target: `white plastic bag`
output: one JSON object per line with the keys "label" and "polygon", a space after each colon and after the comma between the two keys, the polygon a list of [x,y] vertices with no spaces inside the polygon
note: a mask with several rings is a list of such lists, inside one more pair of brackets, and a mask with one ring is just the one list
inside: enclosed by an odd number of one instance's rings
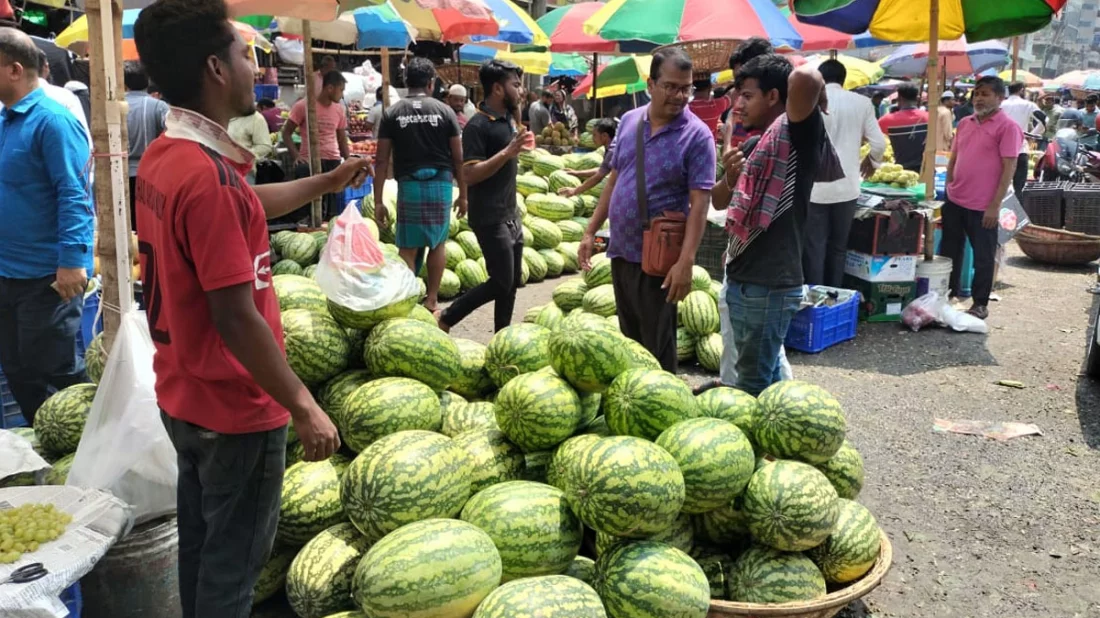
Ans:
{"label": "white plastic bag", "polygon": [[120,329],[112,347],[67,481],[68,485],[106,490],[133,507],[134,517],[138,523],[176,512],[177,461],[176,452],[162,423],[155,393],[155,376],[152,365],[154,350],[144,312],[133,310],[123,316]]}
{"label": "white plastic bag", "polygon": [[278,56],[284,63],[301,66],[304,65],[304,48],[302,40],[282,37],[276,37],[273,42]]}
{"label": "white plastic bag", "polygon": [[419,294],[419,285],[415,276],[403,261],[398,259],[386,259],[355,203],[349,203],[330,229],[329,239],[321,256],[315,277],[318,284],[329,300],[352,311],[373,311]]}
{"label": "white plastic bag", "polygon": [[909,303],[902,312],[901,318],[903,323],[915,332],[926,326],[938,321],[941,313],[941,305],[947,305],[937,292],[933,291],[925,294]]}

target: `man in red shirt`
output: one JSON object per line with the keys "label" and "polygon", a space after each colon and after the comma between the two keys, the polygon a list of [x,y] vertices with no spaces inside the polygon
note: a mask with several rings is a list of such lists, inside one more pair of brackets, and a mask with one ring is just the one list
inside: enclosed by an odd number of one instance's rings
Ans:
{"label": "man in red shirt", "polygon": [[897,89],[898,110],[885,115],[879,119],[879,125],[882,131],[889,139],[895,154],[895,161],[909,171],[920,171],[929,128],[929,114],[919,107],[919,91],[916,85],[904,84]]}
{"label": "man in red shirt", "polygon": [[156,392],[165,427],[178,453],[179,588],[184,618],[249,616],[252,591],[273,544],[281,492],[288,419],[292,417],[308,461],[327,459],[340,445],[336,429],[285,361],[279,306],[271,284],[270,252],[265,218],[279,215],[327,192],[341,189],[362,174],[367,162],[356,158],[329,173],[284,184],[250,187],[243,178],[253,164],[251,153],[234,143],[225,130],[231,118],[253,113],[253,67],[246,45],[229,22],[224,0],[159,0],[143,10],[134,27],[134,37],[145,68],[171,106],[164,134],[148,146],[137,172],[137,230],[148,322],[155,349]]}
{"label": "man in red shirt", "polygon": [[717,131],[721,116],[731,105],[731,100],[725,96],[715,98],[712,93],[712,85],[710,79],[701,79],[693,82],[694,98],[689,104],[689,109],[706,124],[717,139]]}

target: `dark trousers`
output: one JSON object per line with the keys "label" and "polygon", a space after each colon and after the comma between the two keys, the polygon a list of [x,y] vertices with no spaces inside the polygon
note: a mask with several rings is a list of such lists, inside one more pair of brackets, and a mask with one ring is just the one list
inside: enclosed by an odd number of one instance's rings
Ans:
{"label": "dark trousers", "polygon": [[1013,187],[1018,197],[1021,193],[1027,180],[1029,156],[1026,152],[1022,154],[1018,155],[1017,165],[1015,171],[1013,181]]}
{"label": "dark trousers", "polygon": [[731,332],[736,345],[737,357],[736,363],[737,377],[735,387],[756,397],[770,385],[782,379],[782,365],[780,354],[793,316],[799,311],[803,294],[802,286],[786,288],[775,288],[754,284],[740,283],[727,278],[726,299],[729,310]]}
{"label": "dark trousers", "polygon": [[829,204],[810,203],[808,211],[804,239],[803,266],[805,283],[811,285],[842,286],[846,259],[848,238],[857,204],[856,200]]}
{"label": "dark trousers", "polygon": [[248,618],[251,614],[254,587],[273,546],[277,526],[285,461],[287,427],[249,434],[219,434],[173,418],[162,412],[162,420],[177,452],[178,470],[177,509],[179,542],[178,565],[182,618]]}
{"label": "dark trousers", "polygon": [[[322,218],[326,221],[339,214],[344,206],[343,199],[343,193],[330,193],[322,196]],[[309,217],[311,205],[307,204],[292,212],[278,218],[276,222],[297,222]],[[298,162],[295,167],[295,179],[310,177],[309,165],[304,162]],[[338,160],[321,160],[321,174],[334,170],[342,163]]]}
{"label": "dark trousers", "polygon": [[43,402],[56,391],[75,384],[89,382],[82,357],[77,354],[76,339],[80,335],[83,306],[83,297],[79,296],[69,301],[63,301],[51,286],[55,279],[52,275],[44,278],[32,279],[16,279],[0,278],[0,369],[8,381],[12,394],[29,424],[33,424],[35,414]]}
{"label": "dark trousers", "polygon": [[667,302],[668,291],[661,288],[664,278],[645,274],[640,264],[631,262],[621,258],[612,258],[612,282],[615,294],[617,315],[621,332],[626,336],[641,344],[654,355],[664,370],[675,374],[678,366],[677,351],[677,304]]}
{"label": "dark trousers", "polygon": [[441,320],[445,325],[453,326],[477,309],[489,302],[494,302],[494,330],[498,331],[510,325],[515,303],[516,291],[521,283],[521,273],[523,258],[523,243],[522,226],[517,220],[489,226],[472,228],[482,249],[488,275],[488,281],[470,290],[458,299],[443,312]]}
{"label": "dark trousers", "polygon": [[969,239],[973,250],[975,272],[972,287],[972,295],[974,306],[987,306],[992,291],[996,253],[998,246],[998,229],[987,229],[982,226],[983,211],[972,210],[961,207],[948,200],[944,204],[941,211],[942,221],[942,235],[939,254],[952,259],[953,265],[949,286],[951,296],[957,296],[960,289],[960,280],[965,246],[964,239]]}

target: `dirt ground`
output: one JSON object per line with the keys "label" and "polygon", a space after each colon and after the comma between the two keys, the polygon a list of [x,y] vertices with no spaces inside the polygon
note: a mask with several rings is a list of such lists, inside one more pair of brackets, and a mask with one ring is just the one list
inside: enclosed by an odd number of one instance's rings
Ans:
{"label": "dirt ground", "polygon": [[[893,544],[894,566],[880,588],[840,616],[886,618],[1094,618],[1100,615],[1100,384],[1080,376],[1093,304],[1100,299],[1086,291],[1096,280],[1096,266],[1056,270],[1030,262],[1013,244],[1002,276],[1001,301],[991,304],[990,335],[955,333],[940,329],[912,333],[896,324],[860,324],[858,338],[815,355],[789,354],[796,378],[826,386],[845,405],[850,438],[866,459],[867,481],[860,498],[875,514]],[[1044,433],[1003,442],[931,430],[935,418],[1035,423]],[[492,334],[492,305],[487,305],[451,331],[455,336],[487,342]],[[515,321],[531,306],[548,303],[558,279],[523,287],[517,301]],[[998,386],[998,379],[1023,382],[1023,389]],[[698,382],[708,377],[689,368],[689,381]]]}

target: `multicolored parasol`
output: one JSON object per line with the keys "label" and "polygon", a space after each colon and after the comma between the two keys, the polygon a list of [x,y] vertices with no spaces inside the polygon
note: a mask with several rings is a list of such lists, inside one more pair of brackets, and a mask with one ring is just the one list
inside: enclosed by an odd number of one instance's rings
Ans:
{"label": "multicolored parasol", "polygon": [[[884,71],[880,63],[870,62],[866,60],[842,54],[837,54],[835,59],[843,64],[846,70],[846,78],[843,87],[848,90],[864,87],[878,82],[884,76]],[[807,63],[815,67],[831,58],[827,55],[819,55],[809,59]]]}
{"label": "multicolored parasol", "polygon": [[615,53],[620,51],[618,42],[606,40],[598,36],[585,33],[583,24],[604,6],[604,2],[584,2],[553,9],[537,20],[538,24],[549,37],[551,51],[562,52],[595,53]]}
{"label": "multicolored parasol", "polygon": [[[500,25],[496,19],[467,16],[452,9],[425,9],[415,2],[393,0],[382,5],[358,9],[341,14],[338,19],[331,21],[311,21],[311,38],[346,45],[358,44],[359,48],[374,47],[405,47],[372,42],[367,33],[381,34],[389,32],[391,37],[402,37],[402,33],[391,31],[399,25],[403,31],[408,28],[415,40],[428,41],[469,42],[476,36],[500,36]],[[276,21],[281,32],[297,35],[302,35],[302,19],[279,16]],[[364,27],[374,29],[370,31],[361,30],[360,22]]]}
{"label": "multicolored parasol", "polygon": [[485,44],[513,44],[530,45],[543,48],[550,46],[550,39],[543,30],[529,14],[510,0],[481,0],[488,6],[499,26],[499,34],[492,36],[471,36],[471,42]]}
{"label": "multicolored parasol", "polygon": [[[968,43],[966,37],[957,40],[939,42],[939,55],[942,69],[949,78],[977,74],[988,69],[1004,67],[1010,60],[1008,46],[998,41],[987,41],[979,43]],[[928,66],[929,47],[927,43],[900,45],[895,52],[880,63],[888,76],[897,77],[910,77],[924,74]]]}
{"label": "multicolored parasol", "polygon": [[[272,15],[323,22],[335,20],[340,13],[360,8],[384,4],[387,0],[225,0],[231,16]],[[493,17],[485,4],[477,0],[395,0],[394,4],[400,9],[403,5],[414,4],[421,9],[451,11],[482,20]]]}
{"label": "multicolored parasol", "polygon": [[[799,20],[805,23],[822,26],[850,34],[869,32],[871,36],[882,40],[895,42],[928,40],[931,31],[929,6],[927,2],[915,2],[911,0],[791,0],[791,5]],[[1066,0],[940,0],[938,32],[940,40],[955,40],[965,35],[972,43],[1036,32],[1048,25],[1053,15],[1066,4]]]}
{"label": "multicolored parasol", "polygon": [[[138,60],[139,58],[134,40],[134,25],[142,9],[125,9],[122,16],[122,48],[124,60]],[[87,16],[81,16],[75,20],[57,36],[54,42],[58,47],[67,48],[74,43],[88,41],[89,34]],[[247,44],[253,45],[268,52],[272,51],[272,44],[250,24],[234,21],[231,22]]]}
{"label": "multicolored parasol", "polygon": [[1013,78],[1011,69],[1007,69],[1000,72],[998,76],[1007,82],[1014,81],[1020,81],[1024,83],[1027,88],[1040,88],[1044,86],[1044,81],[1036,75],[1028,71],[1022,70],[1017,70],[1015,80]]}
{"label": "multicolored parasol", "polygon": [[890,44],[876,39],[865,32],[855,35],[837,31],[826,27],[800,22],[785,4],[779,9],[787,18],[789,22],[802,39],[801,52],[859,49],[886,45]]}
{"label": "multicolored parasol", "polygon": [[585,78],[581,80],[573,91],[573,97],[583,97],[589,95],[594,81],[598,83],[594,98],[598,99],[627,94],[631,94],[644,91],[649,77],[649,70],[653,57],[645,54],[619,57],[599,67],[596,74],[589,73]]}
{"label": "multicolored parasol", "polygon": [[486,46],[472,45],[463,45],[458,52],[462,64],[479,64],[490,59],[495,59],[511,62],[522,68],[525,73],[555,77],[567,76],[578,77],[586,75],[590,69],[586,58],[579,54],[548,52],[504,50]]}

